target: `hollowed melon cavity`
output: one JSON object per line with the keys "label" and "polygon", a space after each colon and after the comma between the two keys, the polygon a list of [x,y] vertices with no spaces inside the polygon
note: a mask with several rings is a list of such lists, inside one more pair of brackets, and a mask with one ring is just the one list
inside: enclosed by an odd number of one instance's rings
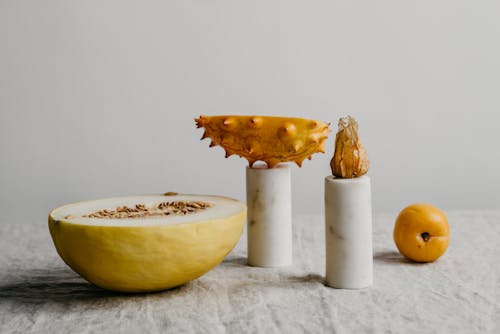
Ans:
{"label": "hollowed melon cavity", "polygon": [[[135,219],[148,217],[191,214],[202,211],[213,206],[211,203],[199,201],[174,201],[170,202],[163,202],[149,205],[145,204],[136,204],[132,206],[119,206],[113,209],[102,209],[83,215],[82,218],[91,218],[112,219],[116,218],[125,219]],[[64,217],[67,219],[75,218],[71,214]]]}

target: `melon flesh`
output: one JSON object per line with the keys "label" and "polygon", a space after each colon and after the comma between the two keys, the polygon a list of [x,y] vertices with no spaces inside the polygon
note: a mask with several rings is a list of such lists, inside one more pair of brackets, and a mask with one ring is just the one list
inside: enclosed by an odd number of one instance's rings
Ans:
{"label": "melon flesh", "polygon": [[[246,219],[246,206],[241,202],[225,197],[198,195],[177,195],[173,196],[147,195],[104,199],[70,204],[53,210],[49,215],[49,229],[57,251],[66,264],[87,280],[102,288],[126,292],[141,292],[162,290],[174,287],[201,276],[221,262],[237,243],[241,235]],[[211,206],[197,212],[180,215],[157,216],[138,218],[89,218],[84,216],[103,209],[110,210],[123,206],[134,207],[137,203],[152,207],[163,202],[180,202],[207,202]]]}

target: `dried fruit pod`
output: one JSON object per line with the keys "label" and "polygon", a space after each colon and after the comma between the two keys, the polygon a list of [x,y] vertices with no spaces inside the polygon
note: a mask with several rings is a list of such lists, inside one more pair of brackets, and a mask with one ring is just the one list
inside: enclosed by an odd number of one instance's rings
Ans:
{"label": "dried fruit pod", "polygon": [[358,134],[358,124],[355,119],[348,115],[347,117],[339,119],[338,128],[339,126],[335,141],[335,151],[330,164],[334,176],[341,178],[353,178],[361,176],[367,173],[369,166],[369,162],[366,150],[360,142]]}
{"label": "dried fruit pod", "polygon": [[267,116],[238,116],[234,115],[220,116],[202,116],[195,119],[198,128],[202,127],[206,130],[201,139],[208,138],[212,140],[210,146],[220,145],[226,152],[226,158],[234,154],[246,158],[251,166],[257,161],[265,161],[270,169],[281,162],[293,161],[300,167],[305,158],[311,159],[313,154],[319,152],[324,153],[324,145],[330,131],[328,123],[309,119]]}

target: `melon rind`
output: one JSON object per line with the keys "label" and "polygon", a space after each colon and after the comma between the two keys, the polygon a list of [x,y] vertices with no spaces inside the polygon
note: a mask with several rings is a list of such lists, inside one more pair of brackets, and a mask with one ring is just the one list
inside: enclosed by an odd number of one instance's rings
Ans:
{"label": "melon rind", "polygon": [[[66,264],[88,281],[100,287],[111,290],[125,292],[144,292],[164,290],[178,286],[201,276],[220,263],[234,247],[240,238],[246,219],[246,206],[242,203],[232,199],[216,196],[189,196],[200,201],[211,201],[218,204],[204,212],[184,216],[175,223],[167,222],[172,217],[151,219],[151,223],[132,224],[134,219],[128,219],[126,224],[101,218],[99,224],[92,222],[87,224],[75,219],[61,218],[61,213],[67,206],[56,209],[49,214],[49,230],[58,253]],[[233,207],[217,218],[210,211],[225,203]],[[155,195],[138,197],[138,199],[150,198],[153,203],[162,197]],[[164,201],[182,200],[185,196],[167,196]],[[116,198],[116,203],[121,203],[120,198]],[[78,207],[78,203],[70,205]]]}

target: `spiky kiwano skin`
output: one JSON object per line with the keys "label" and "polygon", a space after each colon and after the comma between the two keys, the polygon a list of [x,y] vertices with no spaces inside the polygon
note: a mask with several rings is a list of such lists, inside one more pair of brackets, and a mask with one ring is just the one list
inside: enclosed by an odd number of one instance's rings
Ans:
{"label": "spiky kiwano skin", "polygon": [[324,153],[324,145],[330,131],[327,123],[310,119],[266,116],[238,116],[234,115],[218,116],[208,116],[202,115],[195,120],[198,128],[202,127],[206,130],[201,139],[209,138],[212,140],[210,147],[217,145],[223,147],[226,152],[226,158],[234,154],[246,158],[251,166],[257,161],[264,161],[271,168],[282,162],[293,161],[300,167],[305,158],[311,159],[313,154],[319,152]]}

